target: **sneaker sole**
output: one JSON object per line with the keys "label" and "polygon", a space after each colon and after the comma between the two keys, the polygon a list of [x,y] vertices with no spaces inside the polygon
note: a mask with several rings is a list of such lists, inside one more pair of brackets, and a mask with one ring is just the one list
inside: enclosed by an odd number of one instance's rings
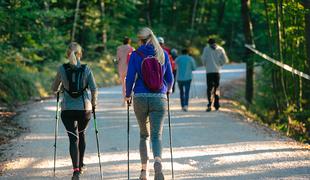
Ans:
{"label": "sneaker sole", "polygon": [[155,173],[154,180],[164,180],[164,176],[162,172],[162,164],[158,162],[155,162],[154,165],[154,169]]}
{"label": "sneaker sole", "polygon": [[164,180],[164,176],[162,172],[158,172],[160,173],[155,173],[154,180]]}

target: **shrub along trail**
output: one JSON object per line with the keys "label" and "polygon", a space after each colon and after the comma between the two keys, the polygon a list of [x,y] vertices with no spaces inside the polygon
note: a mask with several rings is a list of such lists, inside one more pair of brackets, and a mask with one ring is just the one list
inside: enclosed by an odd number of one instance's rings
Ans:
{"label": "shrub along trail", "polygon": [[[310,154],[309,145],[300,144],[265,127],[249,122],[246,118],[235,113],[224,104],[219,112],[205,112],[206,107],[205,90],[205,76],[202,69],[197,69],[192,86],[189,112],[182,112],[179,106],[178,91],[171,98],[172,120],[175,179],[297,179],[310,179]],[[52,99],[34,103],[27,106],[27,110],[16,117],[22,126],[29,128],[30,132],[24,134],[20,137],[11,141],[5,148],[9,149],[5,153],[11,160],[4,163],[5,170],[0,178],[5,180],[26,179],[32,180],[41,179],[53,179],[53,154],[55,111],[56,100]],[[121,88],[118,86],[109,88],[100,88],[99,99],[99,106],[97,115],[104,179],[127,179],[126,124],[126,108],[121,106]],[[57,164],[56,179],[69,179],[71,175],[71,163],[68,150],[68,138],[60,121],[57,151]],[[99,171],[93,120],[87,130],[87,144],[85,160],[88,169],[81,179],[99,179]],[[140,169],[138,147],[139,137],[138,128],[132,108],[130,115],[131,140],[130,167],[131,179],[137,179]],[[222,83],[228,83],[244,76],[244,65],[227,65],[222,72]],[[164,172],[167,179],[171,178],[168,129],[168,123],[166,119],[164,127],[163,146],[164,146],[163,159]]]}

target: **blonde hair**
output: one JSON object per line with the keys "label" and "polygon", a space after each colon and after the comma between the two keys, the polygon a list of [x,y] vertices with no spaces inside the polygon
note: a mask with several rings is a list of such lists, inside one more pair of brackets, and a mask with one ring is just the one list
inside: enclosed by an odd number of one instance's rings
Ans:
{"label": "blonde hair", "polygon": [[67,50],[67,56],[71,65],[75,65],[76,66],[80,65],[80,58],[79,60],[76,56],[76,53],[81,54],[82,54],[82,47],[76,42],[71,42],[68,47]]}
{"label": "blonde hair", "polygon": [[164,52],[159,43],[156,37],[153,32],[150,28],[144,27],[138,33],[138,38],[144,42],[146,44],[152,44],[154,46],[155,52],[155,56],[158,60],[161,65],[163,65],[165,62],[165,57]]}

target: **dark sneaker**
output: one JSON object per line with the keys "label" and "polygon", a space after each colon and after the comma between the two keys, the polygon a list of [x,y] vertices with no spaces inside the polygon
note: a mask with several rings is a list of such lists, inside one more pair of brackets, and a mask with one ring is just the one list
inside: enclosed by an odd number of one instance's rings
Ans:
{"label": "dark sneaker", "polygon": [[75,171],[74,170],[73,175],[71,180],[79,180],[80,174],[80,172],[79,171]]}
{"label": "dark sneaker", "polygon": [[159,162],[155,162],[154,165],[154,172],[155,170],[154,180],[164,180],[164,176],[162,172],[162,164]]}
{"label": "dark sneaker", "polygon": [[211,111],[211,107],[208,107],[206,110],[206,112],[210,112]]}
{"label": "dark sneaker", "polygon": [[141,170],[140,177],[139,175],[139,180],[149,180],[149,173],[145,170]]}

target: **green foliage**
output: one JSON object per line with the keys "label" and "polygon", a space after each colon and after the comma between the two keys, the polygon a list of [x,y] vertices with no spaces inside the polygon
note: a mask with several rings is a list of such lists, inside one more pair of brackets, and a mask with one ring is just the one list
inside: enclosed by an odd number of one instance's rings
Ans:
{"label": "green foliage", "polygon": [[1,87],[0,92],[1,96],[0,97],[0,101],[6,103],[10,105],[14,105],[16,103],[21,101],[25,101],[29,99],[29,97],[36,95],[38,93],[34,83],[33,78],[35,78],[35,74],[31,73],[31,70],[27,68],[22,66],[18,66],[11,64],[7,64],[6,67],[5,67],[1,69],[0,84]]}

